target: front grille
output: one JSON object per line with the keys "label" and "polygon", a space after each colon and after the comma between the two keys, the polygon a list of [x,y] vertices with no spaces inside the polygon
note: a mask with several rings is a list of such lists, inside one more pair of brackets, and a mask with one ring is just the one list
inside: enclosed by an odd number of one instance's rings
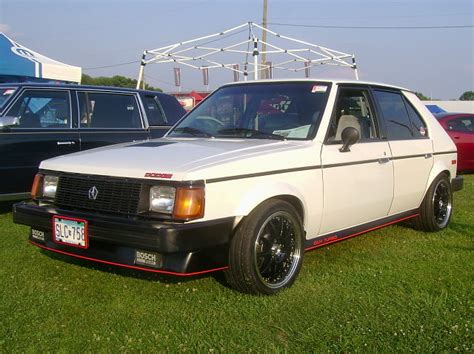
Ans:
{"label": "front grille", "polygon": [[[136,215],[139,211],[140,196],[142,191],[142,183],[125,179],[108,177],[81,175],[60,175],[55,200],[55,204],[63,208],[82,209],[98,211],[131,215]],[[95,200],[90,194],[90,190],[95,186],[97,193]]]}

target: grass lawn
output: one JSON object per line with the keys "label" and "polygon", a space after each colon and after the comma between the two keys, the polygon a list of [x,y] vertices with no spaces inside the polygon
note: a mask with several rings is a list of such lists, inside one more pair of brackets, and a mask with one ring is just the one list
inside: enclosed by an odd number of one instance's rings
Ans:
{"label": "grass lawn", "polygon": [[449,228],[439,234],[418,232],[403,226],[393,226],[307,253],[300,276],[292,288],[274,297],[255,297],[240,294],[226,287],[219,275],[186,280],[141,273],[82,261],[40,250],[27,242],[28,227],[13,224],[11,213],[5,211],[0,214],[0,352],[47,351],[75,352],[92,351],[197,351],[202,352],[225,351],[258,351],[405,352],[474,351],[474,277],[474,175],[466,175],[464,191],[455,194],[455,215]]}

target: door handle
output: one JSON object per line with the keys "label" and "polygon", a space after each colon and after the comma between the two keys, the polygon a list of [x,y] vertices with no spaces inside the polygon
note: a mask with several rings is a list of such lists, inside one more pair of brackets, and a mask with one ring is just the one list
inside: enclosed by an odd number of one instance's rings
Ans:
{"label": "door handle", "polygon": [[391,160],[387,157],[383,157],[385,158],[379,158],[378,161],[379,164],[384,164],[389,162]]}
{"label": "door handle", "polygon": [[460,136],[454,136],[454,139],[460,139]]}
{"label": "door handle", "polygon": [[75,141],[57,141],[57,145],[59,146],[64,145],[75,145]]}
{"label": "door handle", "polygon": [[432,154],[430,153],[426,154],[424,156],[425,159],[428,159],[432,157]]}

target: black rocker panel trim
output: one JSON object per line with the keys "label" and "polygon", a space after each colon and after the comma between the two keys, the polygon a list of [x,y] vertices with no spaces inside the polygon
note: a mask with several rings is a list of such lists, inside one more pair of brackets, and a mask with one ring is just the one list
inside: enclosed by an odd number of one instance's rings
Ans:
{"label": "black rocker panel trim", "polygon": [[305,241],[305,251],[307,251],[350,238],[355,237],[368,232],[406,220],[413,218],[418,216],[418,209],[412,210],[394,215],[353,227],[344,230],[333,232],[320,236]]}

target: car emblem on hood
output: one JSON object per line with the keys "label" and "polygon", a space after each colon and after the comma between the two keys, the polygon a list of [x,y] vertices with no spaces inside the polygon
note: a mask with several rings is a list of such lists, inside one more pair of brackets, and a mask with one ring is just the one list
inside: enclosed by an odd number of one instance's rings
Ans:
{"label": "car emblem on hood", "polygon": [[94,186],[90,188],[88,192],[88,198],[91,200],[96,200],[99,192],[97,188],[95,187],[97,186]]}

